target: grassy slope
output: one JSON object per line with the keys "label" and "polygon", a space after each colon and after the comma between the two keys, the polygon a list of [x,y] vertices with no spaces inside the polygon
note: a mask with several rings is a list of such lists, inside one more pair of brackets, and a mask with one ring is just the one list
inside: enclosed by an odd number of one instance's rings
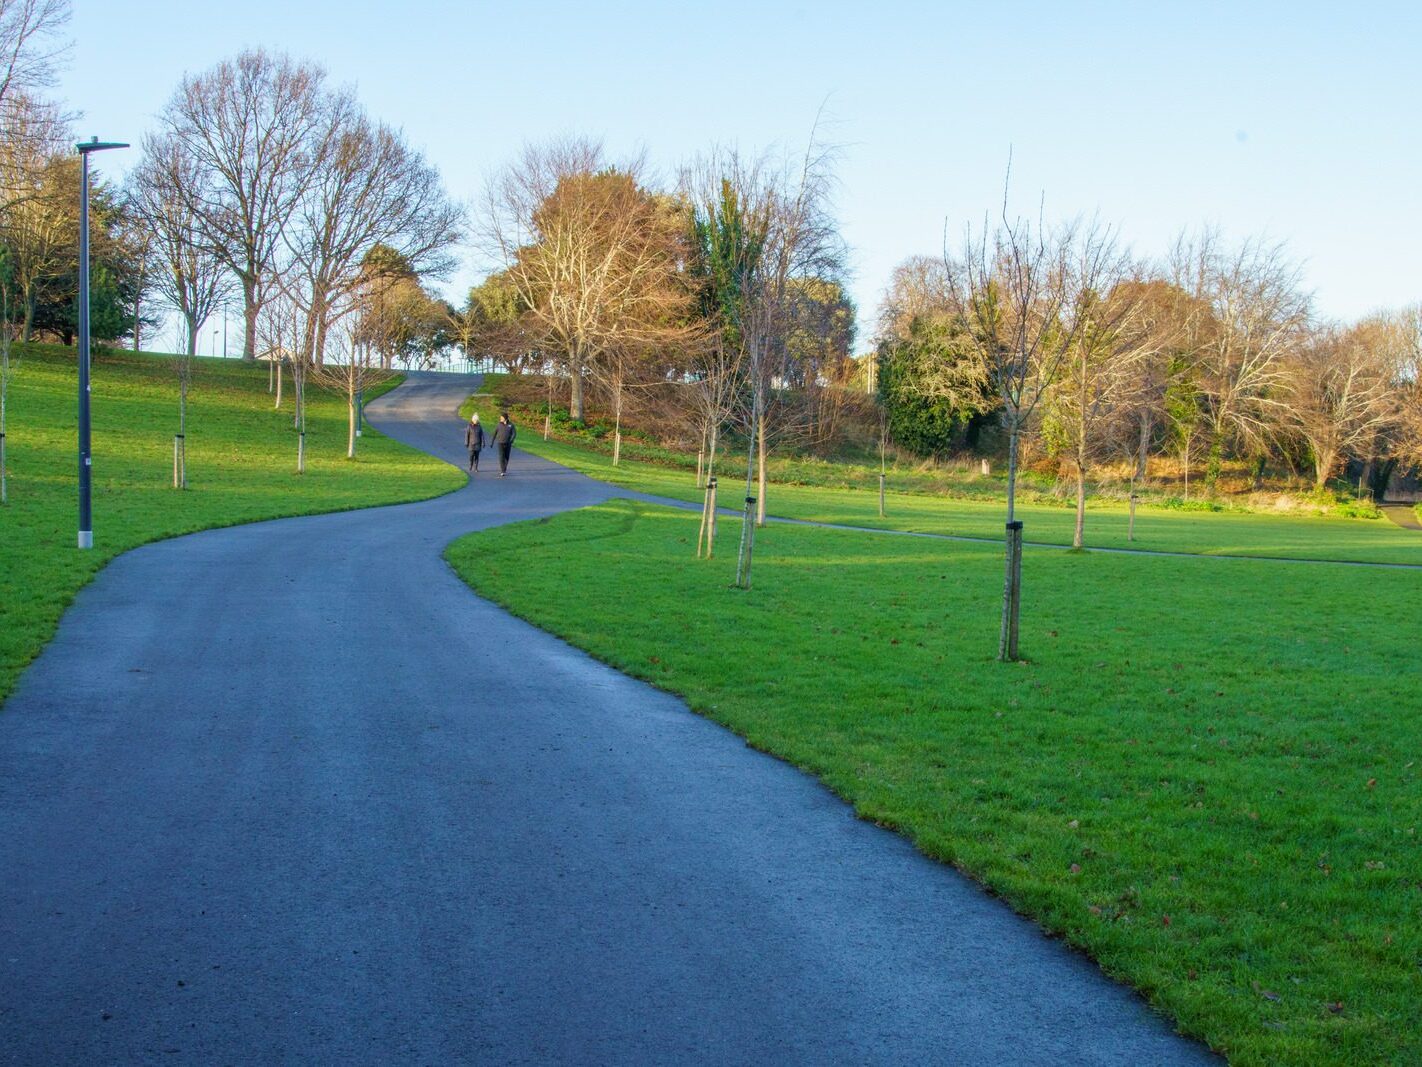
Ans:
{"label": "grassy slope", "polygon": [[1182,1025],[1245,1064],[1422,1062],[1422,863],[1419,858],[1422,663],[1412,654],[1422,633],[1422,573],[1029,550],[1025,578],[1023,646],[1033,663],[1007,666],[993,661],[1001,591],[1001,553],[990,545],[874,538],[847,532],[778,525],[758,534],[754,592],[729,592],[739,523],[723,523],[717,561],[694,560],[696,515],[616,501],[544,522],[469,536],[452,546],[448,557],[475,589],[624,670],[685,696],[692,706],[817,775],[868,819],[903,830],[928,854],[959,866],[1141,990]]}
{"label": "grassy slope", "polygon": [[16,351],[19,365],[11,384],[8,432],[10,503],[0,511],[0,701],[9,693],[20,671],[50,638],[71,598],[112,556],[142,543],[205,528],[283,516],[385,504],[433,496],[463,485],[464,478],[449,466],[367,430],[353,462],[345,460],[346,414],[343,399],[310,390],[307,474],[297,475],[289,393],[282,413],[275,412],[266,389],[267,368],[220,360],[199,360],[189,404],[188,443],[189,490],[172,490],[172,439],[177,419],[176,383],[169,361],[148,355],[101,355],[93,368],[93,503],[95,548],[87,553],[76,550],[77,506],[75,465],[77,380],[73,349],[36,346]]}
{"label": "grassy slope", "polygon": [[[1100,502],[1088,508],[1086,527],[1087,546],[1195,553],[1422,564],[1422,536],[1383,520],[1229,512],[1186,512],[1150,507],[1138,508],[1135,541],[1127,540],[1128,510],[1120,504]],[[913,493],[888,493],[886,519],[878,518],[877,491],[838,487],[771,484],[767,494],[768,511],[775,516],[848,525],[1000,539],[1004,516],[1001,500],[971,500]],[[567,442],[541,440],[541,425],[523,425],[519,446],[599,479],[640,492],[697,502],[701,501],[692,473],[682,469],[629,460],[614,468],[609,456]],[[1068,507],[1028,503],[1018,507],[1028,541],[1070,545],[1075,513]],[[744,463],[739,478],[721,476],[719,504],[737,508],[744,497]],[[480,400],[481,418],[494,414],[493,400]],[[732,465],[717,464],[722,473]]]}

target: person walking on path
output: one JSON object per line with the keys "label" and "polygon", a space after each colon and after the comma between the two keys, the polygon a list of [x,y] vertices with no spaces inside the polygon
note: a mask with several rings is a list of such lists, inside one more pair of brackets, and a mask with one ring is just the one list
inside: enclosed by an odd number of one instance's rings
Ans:
{"label": "person walking on path", "polygon": [[512,422],[507,411],[500,413],[499,420],[492,434],[492,439],[498,450],[500,467],[500,477],[505,476],[509,460],[511,449],[516,438],[516,428]]}
{"label": "person walking on path", "polygon": [[471,473],[477,473],[479,453],[485,445],[486,436],[477,411],[472,416],[466,428],[466,446],[469,451],[469,469]]}

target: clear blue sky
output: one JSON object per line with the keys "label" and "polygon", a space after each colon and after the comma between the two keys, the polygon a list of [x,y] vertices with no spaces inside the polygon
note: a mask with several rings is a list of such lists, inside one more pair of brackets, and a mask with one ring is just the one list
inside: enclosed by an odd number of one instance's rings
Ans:
{"label": "clear blue sky", "polygon": [[[1414,3],[1056,3],[842,2],[688,4],[640,2],[463,3],[451,0],[251,0],[219,5],[199,0],[75,0],[74,51],[58,91],[82,117],[76,133],[137,142],[184,72],[200,70],[245,46],[262,45],[320,61],[336,81],[354,83],[371,113],[402,127],[441,169],[453,195],[474,200],[486,177],[528,141],[570,132],[602,137],[615,156],[645,149],[652,164],[669,176],[677,163],[716,141],[751,150],[802,145],[826,100],[830,139],[842,145],[837,210],[849,243],[863,348],[890,270],[909,253],[940,253],[945,227],[955,236],[999,202],[1008,147],[1014,151],[1014,200],[1029,212],[1043,193],[1049,218],[1099,212],[1141,253],[1158,254],[1182,225],[1217,224],[1230,236],[1264,233],[1290,243],[1323,315],[1342,319],[1422,299],[1422,124],[1422,5]],[[480,273],[472,263],[446,288],[457,303]]]}

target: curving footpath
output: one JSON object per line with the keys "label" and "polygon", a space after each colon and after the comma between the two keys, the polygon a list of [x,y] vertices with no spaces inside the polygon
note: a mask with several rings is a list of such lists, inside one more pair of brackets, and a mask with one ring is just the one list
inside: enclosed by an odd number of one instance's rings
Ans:
{"label": "curving footpath", "polygon": [[[444,545],[465,531],[562,511],[624,493],[517,451],[507,479],[483,474],[460,492],[422,503],[220,529],[140,548],[117,559],[81,595],[0,716],[0,1063],[721,1063],[1182,1064],[1214,1061],[1092,965],[897,836],[864,823],[818,784],[683,707],[472,595],[440,558]],[[383,432],[457,462],[463,441],[456,409],[474,380],[418,374],[368,410]]]}

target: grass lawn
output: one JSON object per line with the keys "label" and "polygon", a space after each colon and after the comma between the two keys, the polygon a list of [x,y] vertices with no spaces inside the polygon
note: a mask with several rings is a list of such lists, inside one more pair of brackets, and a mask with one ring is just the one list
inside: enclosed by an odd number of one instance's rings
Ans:
{"label": "grass lawn", "polygon": [[[1135,541],[1127,540],[1128,508],[1116,502],[1093,501],[1087,510],[1086,537],[1088,547],[1130,548],[1187,553],[1422,564],[1422,534],[1403,529],[1386,520],[1230,511],[1185,511],[1149,506],[1138,507]],[[1003,533],[1005,503],[1000,499],[968,499],[917,492],[888,492],[885,519],[878,516],[877,480],[872,489],[830,484],[772,484],[767,491],[767,509],[773,516],[856,526],[1000,539]],[[701,501],[693,470],[628,459],[614,468],[609,455],[569,442],[541,439],[541,423],[521,425],[518,446],[604,481],[640,492],[695,502]],[[1070,545],[1075,517],[1072,507],[1038,502],[1019,504],[1018,517],[1024,520],[1027,541]],[[744,455],[718,462],[721,506],[739,507],[744,497]],[[497,416],[494,399],[478,400],[481,419]],[[832,465],[819,463],[806,477],[824,482]],[[795,478],[797,467],[791,463],[785,473]],[[467,402],[461,410],[467,415],[475,404]]]}
{"label": "grass lawn", "polygon": [[1422,722],[1422,572],[1225,560],[1027,551],[1021,666],[995,662],[1003,562],[995,546],[892,538],[780,524],[758,532],[753,591],[730,591],[739,522],[722,522],[716,561],[693,559],[698,515],[621,500],[594,508],[460,539],[447,556],[474,589],[623,670],[685,697],[694,708],[819,777],[867,819],[901,830],[926,853],[960,868],[1139,989],[1183,1028],[1245,1065],[1422,1063]]}
{"label": "grass lawn", "polygon": [[73,348],[18,345],[8,407],[9,504],[0,510],[0,702],[9,694],[18,675],[54,633],[61,615],[79,589],[114,555],[143,543],[206,528],[284,516],[386,504],[434,496],[464,484],[464,477],[450,466],[366,429],[353,462],[345,459],[346,411],[343,398],[312,389],[308,390],[307,472],[295,474],[296,445],[289,388],[282,412],[276,412],[267,389],[267,368],[235,361],[199,359],[188,403],[188,491],[172,490],[172,439],[177,427],[177,383],[168,360],[153,355],[102,354],[94,361],[92,377],[94,550],[77,550],[76,400],[77,372]]}

